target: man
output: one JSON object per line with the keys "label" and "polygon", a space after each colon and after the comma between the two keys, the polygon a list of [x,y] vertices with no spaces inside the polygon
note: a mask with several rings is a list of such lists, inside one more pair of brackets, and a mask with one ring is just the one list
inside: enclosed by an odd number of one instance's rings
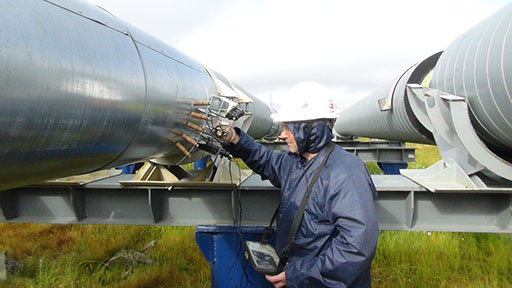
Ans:
{"label": "man", "polygon": [[[373,202],[377,195],[373,182],[364,164],[355,156],[336,146],[330,155],[320,176],[314,185],[294,242],[291,246],[289,258],[285,271],[275,276],[266,276],[267,280],[273,283],[275,287],[371,287],[370,266],[375,253],[378,235],[378,229]],[[269,179],[273,185],[281,189],[281,204],[278,215],[276,249],[279,255],[287,244],[290,228],[310,181],[322,162],[332,138],[332,123],[336,117],[332,100],[327,97],[327,89],[319,84],[306,82],[298,85],[290,90],[290,96],[294,97],[291,105],[279,113],[272,115],[274,119],[281,122],[283,130],[280,136],[289,145],[289,152],[279,153],[265,148],[238,128],[229,128],[227,135],[221,139],[227,143],[226,148],[235,157],[241,158],[252,170],[261,175],[263,179]]]}

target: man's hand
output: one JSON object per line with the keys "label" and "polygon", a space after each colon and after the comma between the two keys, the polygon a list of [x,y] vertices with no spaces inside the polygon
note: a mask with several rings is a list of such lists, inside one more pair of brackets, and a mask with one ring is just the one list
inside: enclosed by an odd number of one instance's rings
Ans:
{"label": "man's hand", "polygon": [[230,143],[230,142],[235,144],[239,142],[239,137],[238,135],[233,128],[229,124],[225,123],[217,122],[214,126],[214,130],[215,136],[223,142],[226,143]]}
{"label": "man's hand", "polygon": [[267,280],[273,284],[276,288],[286,287],[286,272],[282,272],[279,274],[274,276],[266,275],[265,276],[266,280]]}

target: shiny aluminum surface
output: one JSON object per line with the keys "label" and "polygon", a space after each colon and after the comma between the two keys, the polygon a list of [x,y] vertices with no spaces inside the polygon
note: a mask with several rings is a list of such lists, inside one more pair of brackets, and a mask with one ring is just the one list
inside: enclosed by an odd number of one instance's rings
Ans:
{"label": "shiny aluminum surface", "polygon": [[[81,1],[6,0],[0,2],[0,107],[0,158],[3,164],[0,173],[0,190],[6,189],[56,177],[84,173],[146,159],[167,156],[176,162],[184,157],[174,143],[183,140],[180,136],[170,133],[169,129],[178,130],[196,139],[200,133],[185,125],[189,122],[202,126],[204,120],[193,119],[188,114],[195,109],[191,103],[196,100],[207,101],[209,96],[216,93],[214,85],[202,65],[163,43],[127,25],[100,8]],[[190,144],[182,143],[188,151],[192,148]]]}
{"label": "shiny aluminum surface", "polygon": [[0,188],[9,187],[15,182],[31,183],[38,179],[46,179],[55,176],[91,171],[109,164],[127,147],[137,133],[144,112],[145,92],[144,75],[136,49],[128,36],[47,2],[34,0],[20,1],[0,1],[0,84],[0,158],[3,164],[0,174]]}

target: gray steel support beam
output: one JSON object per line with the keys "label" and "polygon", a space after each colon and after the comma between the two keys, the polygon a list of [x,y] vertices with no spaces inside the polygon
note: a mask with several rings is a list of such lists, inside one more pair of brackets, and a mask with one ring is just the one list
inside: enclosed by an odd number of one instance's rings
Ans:
{"label": "gray steel support beam", "polygon": [[[238,220],[238,194],[242,205],[242,226],[267,225],[278,203],[280,197],[279,190],[271,186],[268,181],[262,181],[256,174],[250,177],[236,191],[229,186],[192,186],[158,187],[124,187],[118,184],[118,180],[124,180],[131,175],[121,175],[109,179],[103,180],[80,187],[26,187],[8,191],[0,192],[0,222],[28,222],[77,224],[131,224],[154,225],[233,225]],[[463,193],[457,192],[431,193],[401,175],[372,175],[373,179],[379,192],[379,197],[375,204],[381,230],[482,232],[501,233],[512,233],[512,193]]]}
{"label": "gray steel support beam", "polygon": [[[365,162],[385,162],[392,163],[415,162],[415,148],[411,147],[406,147],[404,142],[379,140],[380,141],[332,141],[348,152],[352,153]],[[285,142],[277,140],[273,142],[269,141],[257,141],[261,144],[270,149],[281,151],[287,151],[288,147]]]}

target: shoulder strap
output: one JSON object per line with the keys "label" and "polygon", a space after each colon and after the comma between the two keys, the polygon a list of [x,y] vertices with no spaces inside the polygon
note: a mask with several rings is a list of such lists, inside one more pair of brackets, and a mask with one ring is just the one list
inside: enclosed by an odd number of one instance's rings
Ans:
{"label": "shoulder strap", "polygon": [[306,192],[303,198],[298,210],[290,229],[287,246],[283,250],[281,254],[279,265],[283,268],[286,264],[288,260],[289,252],[291,244],[294,242],[298,229],[302,220],[305,209],[315,183],[319,177],[324,168],[328,158],[334,149],[336,144],[330,143],[327,149],[326,154],[323,160],[310,183]]}
{"label": "shoulder strap", "polygon": [[281,205],[281,202],[280,202],[275,211],[268,226],[265,228],[262,237],[262,241],[260,242],[264,244],[268,243],[268,242],[273,230],[272,231],[272,226],[276,219]]}

